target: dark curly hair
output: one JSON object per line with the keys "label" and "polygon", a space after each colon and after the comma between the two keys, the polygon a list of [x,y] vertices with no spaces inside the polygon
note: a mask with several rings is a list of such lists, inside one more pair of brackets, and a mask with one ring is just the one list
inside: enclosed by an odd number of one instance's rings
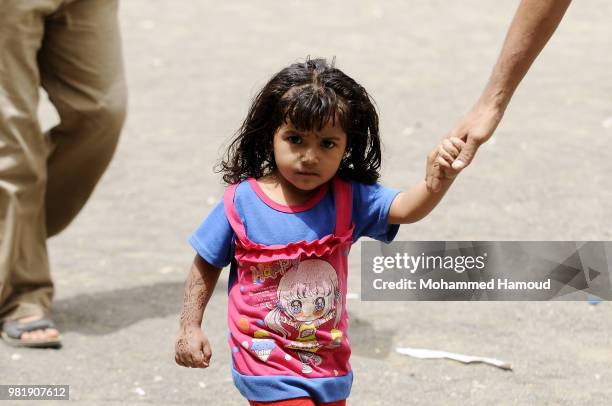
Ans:
{"label": "dark curly hair", "polygon": [[222,173],[224,182],[233,184],[250,177],[258,178],[268,174],[276,168],[273,152],[273,136],[282,123],[288,120],[299,130],[304,131],[321,130],[330,119],[335,124],[337,120],[347,135],[346,151],[339,167],[338,174],[342,179],[349,181],[353,180],[369,184],[376,182],[380,175],[381,155],[381,146],[378,123],[378,116],[373,101],[365,89],[351,78],[324,59],[308,59],[303,63],[295,63],[283,69],[275,75],[271,79],[255,97],[246,118],[226,152],[225,158],[218,166],[217,172]]}

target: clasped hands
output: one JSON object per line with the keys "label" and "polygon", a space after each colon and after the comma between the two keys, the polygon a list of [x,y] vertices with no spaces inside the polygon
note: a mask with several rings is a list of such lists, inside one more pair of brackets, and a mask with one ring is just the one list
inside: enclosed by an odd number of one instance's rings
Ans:
{"label": "clasped hands", "polygon": [[464,169],[471,163],[479,147],[491,138],[503,115],[503,110],[478,102],[459,122],[430,153],[427,158],[426,171],[426,181],[428,192],[440,192],[444,183],[451,181]]}

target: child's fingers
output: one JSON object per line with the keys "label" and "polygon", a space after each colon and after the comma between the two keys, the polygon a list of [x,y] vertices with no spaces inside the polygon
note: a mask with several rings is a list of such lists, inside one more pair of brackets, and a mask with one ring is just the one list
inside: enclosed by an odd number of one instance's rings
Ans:
{"label": "child's fingers", "polygon": [[197,352],[193,351],[195,352],[189,352],[189,353],[185,355],[185,357],[187,361],[186,363],[188,367],[193,368],[198,364],[198,356]]}
{"label": "child's fingers", "polygon": [[[195,368],[203,368],[208,367],[208,361],[211,357],[206,358],[203,349],[207,345],[207,341],[199,340],[195,339],[191,344],[187,356],[188,362],[190,367]],[[209,352],[210,355],[210,349]]]}
{"label": "child's fingers", "polygon": [[175,362],[179,365],[187,367],[188,366],[188,361],[187,356],[189,352],[188,347],[189,349],[189,344],[185,338],[180,337],[176,340],[175,349]]}
{"label": "child's fingers", "polygon": [[[466,143],[459,138],[455,137],[450,137],[448,140],[457,148],[459,152],[458,151],[457,156],[461,150],[465,147]],[[455,158],[457,157],[455,154]]]}
{"label": "child's fingers", "polygon": [[179,354],[175,355],[175,359],[176,363],[184,367],[192,367],[192,362],[190,358],[188,353],[182,353],[184,354]]}
{"label": "child's fingers", "polygon": [[196,354],[194,358],[195,364],[194,366],[198,368],[206,368],[209,366],[211,355],[212,355],[211,351],[210,346],[207,341],[203,343],[202,348]]}
{"label": "child's fingers", "polygon": [[193,362],[190,350],[189,349],[185,349],[184,351],[179,354],[178,355],[181,362],[180,362],[182,366],[188,367],[192,367],[193,366]]}
{"label": "child's fingers", "polygon": [[196,353],[192,355],[193,360],[193,364],[192,364],[194,368],[207,368],[209,365],[210,357],[206,357],[202,351]]}
{"label": "child's fingers", "polygon": [[438,163],[440,167],[447,168],[452,168],[452,162],[453,158],[451,156],[450,161],[450,162],[444,157],[443,157],[441,153],[436,159],[436,163]]}
{"label": "child's fingers", "polygon": [[453,159],[457,157],[459,155],[460,151],[449,139],[444,139],[439,147],[447,153],[451,155]]}
{"label": "child's fingers", "polygon": [[203,352],[203,347],[207,346],[207,343],[195,343],[181,336],[176,342],[175,361],[178,365],[191,368],[204,368],[208,367],[211,354],[209,345],[207,350]]}
{"label": "child's fingers", "polygon": [[206,341],[203,347],[203,351],[204,360],[207,364],[209,363],[212,355],[212,353],[209,342],[207,341]]}

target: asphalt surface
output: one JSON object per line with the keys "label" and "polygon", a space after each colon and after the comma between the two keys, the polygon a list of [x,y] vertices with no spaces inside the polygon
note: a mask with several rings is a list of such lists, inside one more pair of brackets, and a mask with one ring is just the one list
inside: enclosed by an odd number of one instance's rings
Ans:
{"label": "asphalt surface", "polygon": [[[183,369],[174,364],[173,349],[184,280],[194,252],[185,241],[222,194],[221,179],[211,170],[247,111],[251,97],[276,70],[307,56],[336,57],[338,66],[366,87],[378,104],[384,143],[383,184],[406,189],[422,179],[426,154],[477,98],[488,76],[518,1],[408,2],[338,1],[234,2],[124,0],[121,7],[125,59],[130,92],[129,116],[116,157],[88,205],[70,228],[50,242],[51,260],[57,291],[53,314],[63,334],[63,350],[22,350],[0,345],[0,384],[68,384],[72,402],[93,405],[171,404],[246,405],[231,381],[225,324],[227,271],[223,273],[207,311],[205,328],[212,342],[213,362],[208,370]],[[612,163],[610,148],[612,136],[612,52],[611,2],[600,0],[573,3],[559,29],[521,85],[493,139],[480,150],[475,162],[465,171],[433,214],[417,224],[401,227],[397,240],[612,240]],[[349,303],[355,379],[349,405],[526,405],[609,405],[612,398],[612,305],[605,301],[596,306],[581,302],[360,302],[360,245],[356,244],[350,259]],[[484,365],[466,365],[446,360],[417,360],[394,353],[401,346],[436,349],[498,358],[513,363],[512,373]],[[41,106],[41,118],[47,127],[57,118],[47,102]],[[60,404],[69,402],[23,402],[17,404]]]}

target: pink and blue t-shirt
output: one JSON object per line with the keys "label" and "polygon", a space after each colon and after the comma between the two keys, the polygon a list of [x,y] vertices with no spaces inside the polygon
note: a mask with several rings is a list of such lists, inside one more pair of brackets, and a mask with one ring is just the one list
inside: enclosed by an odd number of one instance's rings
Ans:
{"label": "pink and blue t-shirt", "polygon": [[228,339],[232,354],[232,373],[236,386],[247,399],[257,401],[273,401],[308,396],[319,402],[330,402],[348,398],[352,382],[352,374],[349,362],[350,346],[347,335],[348,323],[346,312],[346,285],[348,266],[347,258],[350,245],[363,235],[385,242],[392,241],[400,226],[387,224],[389,208],[398,191],[377,184],[367,185],[356,182],[344,182],[337,178],[322,187],[314,197],[301,206],[284,206],[269,199],[253,178],[229,187],[220,202],[190,238],[190,242],[199,255],[210,264],[221,268],[231,263],[229,282]]}

